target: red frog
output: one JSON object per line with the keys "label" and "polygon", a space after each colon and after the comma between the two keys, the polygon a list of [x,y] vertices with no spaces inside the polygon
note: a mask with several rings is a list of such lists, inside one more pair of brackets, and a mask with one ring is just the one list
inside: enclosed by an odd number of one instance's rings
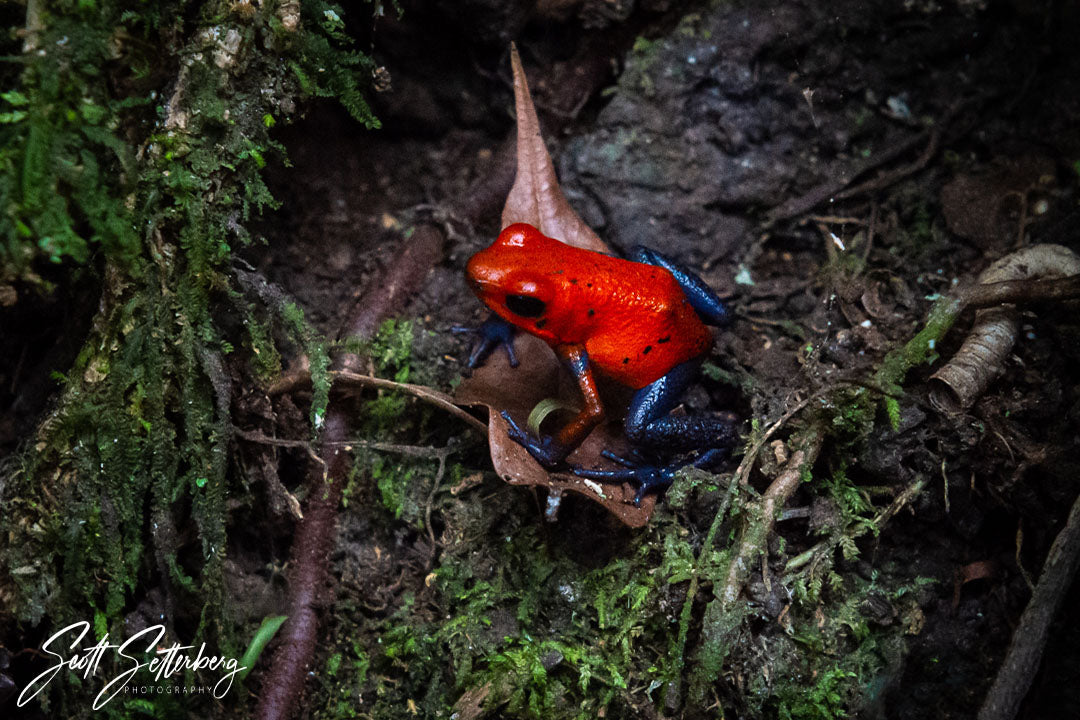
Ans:
{"label": "red frog", "polygon": [[[593,369],[635,390],[625,421],[626,436],[637,447],[679,451],[702,450],[692,463],[700,467],[714,463],[724,455],[736,439],[732,422],[718,416],[673,416],[669,414],[698,371],[714,342],[708,325],[722,326],[730,319],[726,306],[700,278],[655,251],[638,246],[626,260],[574,247],[548,237],[531,225],[519,223],[506,227],[491,246],[475,254],[468,262],[467,277],[474,292],[502,321],[490,320],[479,330],[484,339],[469,360],[474,368],[499,343],[510,349],[512,333],[506,323],[547,341],[577,380],[585,401],[583,409],[555,435],[536,437],[521,429],[507,412],[502,413],[510,425],[509,435],[547,468],[558,467],[603,419],[605,411],[597,390]],[[630,462],[607,455],[627,467],[615,472],[572,467],[579,476],[637,483],[636,504],[648,490],[666,488],[672,482],[674,471],[688,462],[666,467]]]}

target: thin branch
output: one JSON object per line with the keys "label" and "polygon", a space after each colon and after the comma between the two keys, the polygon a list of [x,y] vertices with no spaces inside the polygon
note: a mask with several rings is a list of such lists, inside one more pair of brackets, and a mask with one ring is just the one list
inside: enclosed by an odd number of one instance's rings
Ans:
{"label": "thin branch", "polygon": [[905,506],[919,494],[926,485],[926,479],[919,476],[901,492],[886,509],[882,511],[867,524],[858,523],[842,534],[836,534],[816,544],[812,547],[789,560],[784,569],[785,575],[796,571],[818,557],[832,551],[839,543],[842,536],[854,539],[863,535],[872,529],[877,533]]}
{"label": "thin branch", "polygon": [[[488,426],[454,403],[450,396],[436,390],[424,386],[399,382],[345,370],[329,372],[334,389],[351,389],[372,388],[397,391],[410,395],[441,409],[462,420],[474,428],[486,434]],[[310,371],[303,370],[292,373],[274,382],[268,390],[268,394],[272,396],[294,392],[303,388],[310,387],[311,381]]]}
{"label": "thin branch", "polygon": [[733,607],[759,555],[766,551],[768,539],[771,533],[780,508],[802,483],[803,474],[813,466],[824,441],[824,431],[814,424],[801,434],[793,444],[795,449],[783,470],[756,503],[757,509],[745,508],[743,513],[744,521],[738,548],[729,565],[727,579],[717,593],[723,613]]}
{"label": "thin branch", "polygon": [[1080,275],[1073,275],[1068,277],[1056,278],[1013,280],[974,285],[961,291],[961,300],[968,307],[986,307],[1001,304],[1075,299],[1080,297]]}
{"label": "thin branch", "polygon": [[1013,635],[1011,645],[979,712],[978,720],[1010,720],[1014,718],[1035,677],[1046,643],[1050,626],[1060,608],[1080,565],[1080,497],[1076,498],[1065,525],[1055,539],[1048,554],[1038,583]]}

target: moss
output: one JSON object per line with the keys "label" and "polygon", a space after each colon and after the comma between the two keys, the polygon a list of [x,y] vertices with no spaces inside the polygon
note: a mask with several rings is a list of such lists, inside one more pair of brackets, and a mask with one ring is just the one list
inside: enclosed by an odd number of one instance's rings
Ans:
{"label": "moss", "polygon": [[[31,624],[97,617],[101,626],[116,629],[147,588],[161,588],[166,608],[183,609],[167,621],[188,624],[186,640],[207,639],[223,654],[238,653],[237,635],[225,608],[223,568],[228,540],[227,498],[235,481],[229,470],[231,379],[223,358],[243,349],[236,363],[266,378],[278,366],[271,325],[281,325],[309,355],[315,380],[314,423],[325,409],[328,385],[326,346],[295,307],[252,308],[234,285],[232,252],[252,240],[246,223],[275,204],[261,176],[268,159],[283,152],[270,135],[266,117],[287,118],[304,93],[338,97],[364,125],[377,125],[361,96],[367,60],[327,18],[344,11],[321,1],[303,3],[304,23],[293,33],[282,28],[274,2],[260,5],[153,0],[140,2],[42,2],[36,52],[28,54],[10,83],[0,117],[0,284],[18,281],[48,292],[41,267],[55,264],[54,279],[85,263],[102,278],[101,308],[54,411],[42,426],[29,455],[5,481],[0,531],[9,540],[0,558],[4,584],[15,589],[8,612]],[[246,346],[225,323],[230,302],[266,320],[250,327]],[[71,699],[57,683],[56,701],[72,717],[85,713],[88,703]],[[168,716],[167,706],[154,701],[155,716]],[[19,54],[9,38],[7,55]]]}
{"label": "moss", "polygon": [[914,337],[901,347],[887,354],[874,378],[876,384],[887,391],[899,392],[900,386],[909,370],[920,365],[933,362],[937,358],[936,347],[955,321],[962,307],[959,300],[951,295],[937,299],[931,308],[925,325]]}

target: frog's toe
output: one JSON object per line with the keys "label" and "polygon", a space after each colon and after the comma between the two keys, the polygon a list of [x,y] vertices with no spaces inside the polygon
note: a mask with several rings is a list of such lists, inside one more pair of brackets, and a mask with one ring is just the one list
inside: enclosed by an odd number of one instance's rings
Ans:
{"label": "frog's toe", "polygon": [[519,426],[507,410],[500,413],[508,424],[507,435],[511,439],[526,449],[534,459],[544,467],[550,470],[558,467],[563,461],[569,452],[550,436],[537,437]]}
{"label": "frog's toe", "polygon": [[520,364],[513,348],[513,342],[516,332],[513,326],[496,315],[492,315],[478,327],[453,326],[450,330],[455,334],[466,334],[475,335],[477,339],[466,364],[469,368],[474,369],[483,365],[493,352],[499,348],[503,348],[506,352],[510,366],[516,368]]}
{"label": "frog's toe", "polygon": [[663,491],[672,484],[676,471],[684,465],[674,465],[665,467],[639,462],[633,462],[604,450],[603,455],[609,459],[620,464],[624,468],[609,470],[587,468],[580,466],[571,466],[571,471],[580,477],[611,482],[628,482],[637,487],[633,501],[635,506],[639,506],[642,499],[650,491]]}

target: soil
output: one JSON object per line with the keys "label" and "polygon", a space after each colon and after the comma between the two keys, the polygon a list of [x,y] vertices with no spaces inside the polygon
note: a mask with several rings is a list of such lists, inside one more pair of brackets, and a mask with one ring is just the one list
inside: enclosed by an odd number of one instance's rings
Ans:
{"label": "soil", "polygon": [[[471,226],[455,213],[476,182],[492,171],[513,122],[506,40],[517,39],[544,124],[562,129],[547,140],[571,204],[619,252],[639,243],[660,249],[695,268],[734,307],[738,320],[719,340],[713,362],[731,377],[752,379],[753,393],[741,393],[729,383],[705,379],[687,396],[689,409],[729,409],[744,417],[776,417],[789,397],[862,376],[919,329],[933,298],[975,278],[990,262],[1019,246],[1054,241],[1079,251],[1080,181],[1080,11],[1068,2],[779,2],[730,5],[586,2],[543,17],[471,3],[406,3],[401,19],[378,22],[370,39],[377,58],[391,73],[391,88],[374,99],[384,130],[363,132],[331,103],[312,103],[304,120],[280,132],[293,167],[276,169],[272,190],[283,206],[260,227],[267,244],[248,250],[246,259],[299,302],[311,323],[333,338],[345,313],[394,261],[403,226],[418,216],[447,216],[451,239],[421,292],[400,315],[416,320],[413,364],[425,368],[424,383],[444,389],[463,372],[470,345],[450,327],[479,322],[485,314],[462,280],[465,260],[498,233],[497,211]],[[900,487],[922,474],[928,487],[845,571],[935,578],[917,597],[925,621],[867,718],[973,718],[999,665],[1043,560],[1080,487],[1080,326],[1075,303],[1025,306],[1022,335],[1001,375],[971,409],[958,417],[942,417],[927,404],[925,381],[934,368],[917,368],[907,380],[897,429],[884,422],[867,443],[843,450],[858,485]],[[370,521],[361,503],[343,511],[333,574],[367,603],[366,617],[386,617],[402,605],[401,587],[421,588],[435,551],[426,532]],[[1069,689],[1080,667],[1075,630],[1066,611],[1059,618],[1021,718],[1080,717],[1077,695]],[[596,565],[618,555],[628,534],[587,501],[567,499],[558,523],[544,529],[553,550]],[[240,533],[230,554],[235,587],[259,581],[260,568],[286,556],[288,522],[271,546]],[[610,75],[605,88],[562,107],[560,78],[599,58]],[[5,394],[0,437],[10,447],[27,433],[26,409],[12,406]],[[790,551],[813,544],[808,520],[780,523]],[[968,312],[939,349],[943,359],[954,353],[972,320]],[[492,490],[533,516],[531,492],[516,488]],[[59,335],[87,321],[56,311],[48,327]],[[55,360],[28,358],[61,369],[72,353],[60,349]],[[813,495],[800,490],[788,507],[810,507]],[[1064,608],[1080,607],[1080,586],[1074,584]],[[37,345],[36,330],[25,327],[22,342]],[[3,391],[20,375],[5,368]],[[261,618],[267,605],[255,603],[246,612]],[[507,635],[516,620],[496,617]],[[855,273],[838,271],[844,261],[859,265]]]}

